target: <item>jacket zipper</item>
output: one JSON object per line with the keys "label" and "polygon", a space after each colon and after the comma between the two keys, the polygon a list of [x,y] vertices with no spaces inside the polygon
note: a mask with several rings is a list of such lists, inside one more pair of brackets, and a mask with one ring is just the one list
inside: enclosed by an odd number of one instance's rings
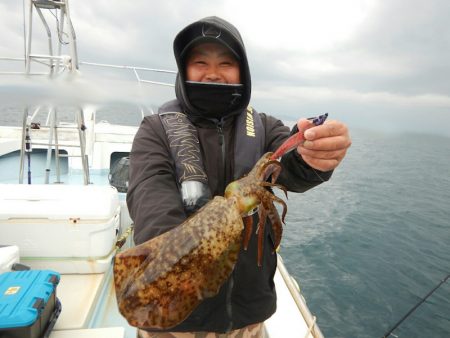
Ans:
{"label": "jacket zipper", "polygon": [[[222,156],[222,160],[223,168],[225,165],[225,142],[223,130],[222,126],[222,122],[218,122],[220,123],[217,125],[218,134],[219,138],[219,144],[221,148]],[[225,172],[225,170],[222,171]]]}
{"label": "jacket zipper", "polygon": [[[222,173],[219,173],[219,177],[222,177],[221,184],[221,192],[225,189],[224,183],[226,179],[226,167],[225,165],[226,153],[225,139],[223,129],[223,124],[221,120],[217,125],[219,145],[221,149],[222,169]],[[230,332],[233,329],[232,312],[231,296],[234,282],[233,274],[232,272],[229,282],[226,295],[226,312],[228,316],[228,322],[229,320],[228,326],[226,332]]]}
{"label": "jacket zipper", "polygon": [[224,123],[220,122],[217,125],[218,137],[219,145],[221,149],[222,168],[222,172],[219,172],[219,176],[218,177],[222,178],[220,185],[220,191],[224,191],[225,188],[224,183],[226,178],[225,159],[225,150],[226,152],[225,145],[225,139],[223,131],[223,124]]}

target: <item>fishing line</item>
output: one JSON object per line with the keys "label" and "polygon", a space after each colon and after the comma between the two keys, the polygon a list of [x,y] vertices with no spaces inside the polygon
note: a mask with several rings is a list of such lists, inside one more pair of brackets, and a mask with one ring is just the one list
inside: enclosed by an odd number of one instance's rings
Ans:
{"label": "fishing line", "polygon": [[384,334],[382,338],[386,338],[390,336],[394,330],[414,312],[419,306],[423,303],[441,286],[450,278],[450,274],[440,281],[440,283],[436,286],[424,297],[405,315],[387,332]]}
{"label": "fishing line", "polygon": [[326,182],[319,174],[312,166],[311,168],[318,178],[324,183]]}

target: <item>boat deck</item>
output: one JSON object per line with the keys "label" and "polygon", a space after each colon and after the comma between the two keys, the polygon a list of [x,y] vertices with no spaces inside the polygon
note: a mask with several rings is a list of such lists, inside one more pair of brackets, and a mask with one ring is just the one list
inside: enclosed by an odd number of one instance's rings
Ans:
{"label": "boat deck", "polygon": [[[136,329],[130,326],[118,311],[112,277],[112,268],[106,272],[99,274],[70,274],[62,275],[57,294],[62,304],[62,311],[49,338],[81,337],[100,338],[104,337],[113,338],[131,338],[136,336]],[[265,322],[266,338],[278,337],[315,337],[309,331],[305,321],[298,318],[302,315],[284,282],[279,270],[274,277],[278,296],[277,312]]]}

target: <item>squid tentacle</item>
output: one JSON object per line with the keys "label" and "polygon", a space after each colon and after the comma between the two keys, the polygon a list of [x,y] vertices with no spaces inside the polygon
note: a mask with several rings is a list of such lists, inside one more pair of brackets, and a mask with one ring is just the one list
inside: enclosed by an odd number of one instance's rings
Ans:
{"label": "squid tentacle", "polygon": [[278,203],[283,207],[283,210],[281,219],[284,224],[285,222],[285,218],[287,211],[287,206],[285,202],[280,198],[276,196],[273,195],[273,200]]}
{"label": "squid tentacle", "polygon": [[283,230],[282,226],[282,222],[278,213],[275,208],[275,207],[272,201],[271,204],[271,208],[269,214],[268,212],[268,216],[270,220],[272,225],[272,229],[274,236],[274,249],[276,250],[279,246],[281,242],[282,234]]}
{"label": "squid tentacle", "polygon": [[260,268],[262,266],[262,262],[263,244],[264,242],[265,224],[267,216],[267,212],[266,208],[262,205],[260,207],[258,212],[259,220],[257,228],[256,233],[258,236],[258,242],[257,259],[257,263]]}
{"label": "squid tentacle", "polygon": [[275,160],[269,160],[269,161],[263,164],[259,169],[257,174],[257,178],[261,181],[265,181],[271,174],[272,176],[272,183],[276,183],[275,182],[278,177],[281,170],[281,165],[279,161]]}
{"label": "squid tentacle", "polygon": [[[266,190],[264,190],[263,193],[264,198],[268,199],[270,201],[274,201],[278,203],[283,207],[282,218],[281,218],[283,223],[285,223],[285,218],[287,211],[287,206],[285,202],[280,198]],[[266,183],[267,183],[268,186],[272,186],[272,184],[267,182],[260,182],[263,186],[266,186]],[[269,210],[271,209],[269,204],[268,206],[266,203],[265,207]]]}
{"label": "squid tentacle", "polygon": [[274,239],[274,249],[276,250],[278,247],[281,241],[282,231],[282,222],[273,202],[273,197],[275,196],[271,196],[272,198],[263,201],[264,208],[268,211],[267,216],[269,219],[271,223],[271,227],[273,231]]}
{"label": "squid tentacle", "polygon": [[253,216],[251,215],[243,218],[244,226],[243,242],[243,246],[244,250],[247,250],[248,248],[248,244],[250,240],[252,234],[253,222]]}
{"label": "squid tentacle", "polygon": [[259,185],[263,187],[274,187],[278,188],[283,191],[286,197],[287,198],[288,198],[287,194],[287,190],[283,185],[267,182],[260,182]]}

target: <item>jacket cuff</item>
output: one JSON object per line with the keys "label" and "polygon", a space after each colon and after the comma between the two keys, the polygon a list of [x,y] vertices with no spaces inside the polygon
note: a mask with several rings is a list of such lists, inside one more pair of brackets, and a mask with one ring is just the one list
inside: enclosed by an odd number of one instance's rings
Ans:
{"label": "jacket cuff", "polygon": [[291,155],[292,159],[287,159],[288,162],[296,162],[292,165],[299,166],[305,169],[301,170],[305,176],[305,179],[311,182],[317,182],[315,181],[322,182],[327,181],[332,177],[333,170],[327,171],[323,171],[316,169],[312,168],[309,164],[307,164],[298,152],[294,149],[291,153],[286,155]]}

